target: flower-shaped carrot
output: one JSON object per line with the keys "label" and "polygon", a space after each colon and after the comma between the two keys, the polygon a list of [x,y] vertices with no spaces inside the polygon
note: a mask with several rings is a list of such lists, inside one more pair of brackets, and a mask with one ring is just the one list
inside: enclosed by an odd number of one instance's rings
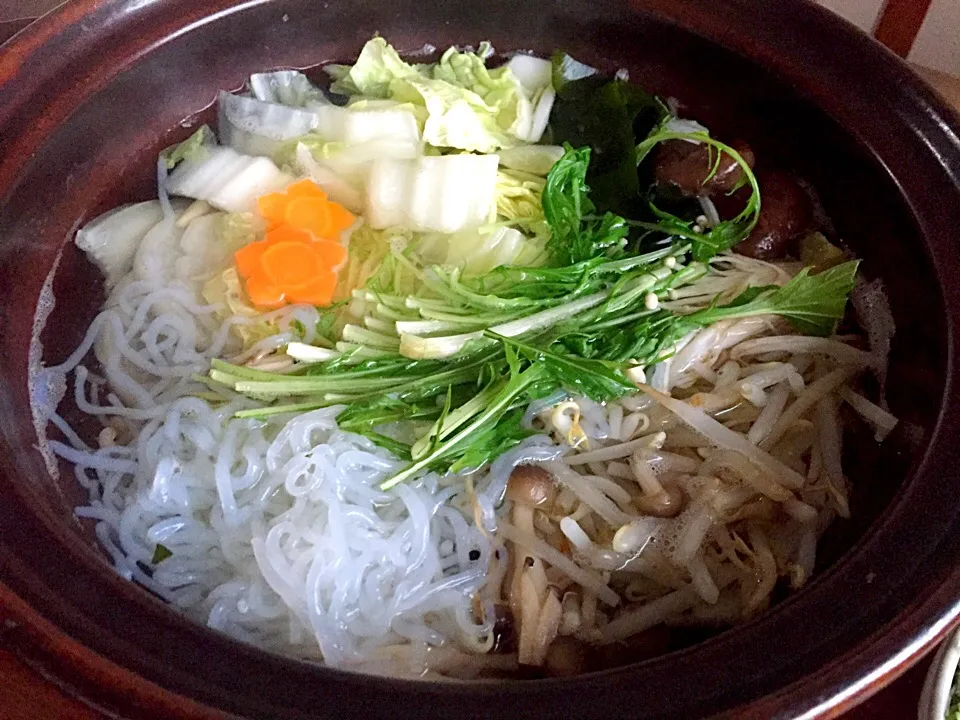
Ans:
{"label": "flower-shaped carrot", "polygon": [[337,239],[341,232],[354,223],[355,217],[339,204],[329,201],[323,190],[309,179],[303,179],[292,184],[283,192],[272,193],[258,198],[258,210],[267,221],[270,228],[285,224],[308,231],[318,238]]}
{"label": "flower-shaped carrot", "polygon": [[316,239],[307,231],[287,225],[281,225],[268,231],[264,240],[250,244],[234,254],[239,274],[246,279],[246,290],[254,305],[266,308],[280,307],[288,303],[305,303],[320,306],[330,305],[337,282],[337,271],[346,260],[347,252],[343,246],[331,240]]}

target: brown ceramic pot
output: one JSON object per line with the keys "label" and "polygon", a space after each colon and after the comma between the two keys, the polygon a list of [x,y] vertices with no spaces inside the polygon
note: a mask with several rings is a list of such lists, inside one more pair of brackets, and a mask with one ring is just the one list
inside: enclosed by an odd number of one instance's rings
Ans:
{"label": "brown ceramic pot", "polygon": [[[254,718],[449,716],[693,718],[714,715],[748,718],[832,716],[896,676],[955,622],[960,588],[960,391],[955,380],[960,339],[960,123],[902,63],[866,37],[811,3],[787,0],[479,1],[268,0],[235,4],[225,0],[77,0],[31,27],[0,51],[0,610],[3,637],[64,685],[124,718],[240,716]],[[743,627],[659,658],[570,680],[464,684],[403,682],[339,672],[259,652],[184,620],[146,592],[115,575],[71,510],[81,497],[69,474],[54,482],[42,463],[28,405],[27,360],[38,293],[62,251],[55,289],[59,303],[43,335],[48,361],[60,360],[78,341],[98,302],[97,276],[68,242],[78,223],[113,205],[152,194],[155,152],[189,132],[179,124],[211,105],[217,90],[237,88],[252,71],[350,59],[375,31],[405,50],[490,39],[499,49],[562,50],[604,69],[629,68],[631,78],[656,92],[676,97],[716,131],[748,140],[761,160],[791,168],[815,184],[840,235],[864,258],[864,273],[885,281],[899,329],[891,353],[889,400],[903,428],[879,448],[861,431],[849,443],[847,460],[855,485],[852,521],[836,523],[827,538],[815,581]]]}

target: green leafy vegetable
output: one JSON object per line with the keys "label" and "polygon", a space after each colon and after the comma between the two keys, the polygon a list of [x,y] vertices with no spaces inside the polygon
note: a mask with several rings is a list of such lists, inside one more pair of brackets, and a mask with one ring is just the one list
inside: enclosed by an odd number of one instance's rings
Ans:
{"label": "green leafy vegetable", "polygon": [[556,163],[562,156],[564,152],[564,148],[554,145],[526,145],[503,150],[498,153],[501,167],[516,171],[526,177],[534,176],[538,178],[545,177]]}
{"label": "green leafy vegetable", "polygon": [[420,70],[402,60],[397,52],[382,38],[377,37],[367,42],[362,49],[355,63],[351,66],[329,65],[323,69],[334,78],[334,82],[331,87],[331,92],[347,95],[361,94],[370,97],[389,98],[392,83],[396,80],[421,75]]}
{"label": "green leafy vegetable", "polygon": [[249,84],[253,96],[259,100],[294,107],[314,107],[330,104],[323,92],[312,83],[303,73],[293,70],[283,70],[250,75]]}
{"label": "green leafy vegetable", "polygon": [[643,138],[668,115],[667,109],[658,99],[624,80],[605,78],[566,55],[561,54],[554,57],[554,85],[557,91],[557,98],[551,116],[552,140],[558,144],[566,142],[576,147],[591,147],[594,159],[586,179],[593,191],[591,197],[599,209],[633,217],[642,209],[635,151],[638,137]]}
{"label": "green leafy vegetable", "polygon": [[949,706],[944,720],[960,720],[960,667],[958,669],[950,691],[949,700]]}
{"label": "green leafy vegetable", "polygon": [[594,204],[588,197],[589,189],[586,182],[591,153],[590,148],[586,147],[575,150],[568,144],[564,144],[565,153],[555,164],[548,174],[542,196],[543,212],[552,233],[547,245],[557,265],[571,265],[591,259],[610,249],[622,249],[628,231],[624,219],[610,213],[585,223],[584,218],[595,210]]}
{"label": "green leafy vegetable", "polygon": [[640,164],[657,144],[670,140],[685,140],[703,143],[717,151],[717,161],[724,154],[729,155],[739,164],[752,191],[745,207],[737,216],[707,229],[695,230],[693,221],[684,219],[663,211],[651,203],[651,209],[657,218],[657,222],[629,221],[631,226],[689,240],[692,244],[692,253],[695,260],[705,262],[718,253],[730,249],[748,236],[757,223],[761,205],[759,186],[753,172],[736,150],[727,145],[712,138],[705,132],[676,132],[671,130],[668,121],[663,123],[642,142],[636,146],[636,163]]}
{"label": "green leafy vegetable", "polygon": [[589,189],[586,184],[586,176],[591,152],[589,146],[576,150],[565,144],[565,153],[548,174],[542,197],[543,211],[552,233],[549,243],[550,250],[561,265],[568,265],[593,256],[592,247],[581,248],[583,216],[595,209],[587,196]]}
{"label": "green leafy vegetable", "polygon": [[508,381],[494,386],[496,390],[489,404],[467,422],[461,425],[459,430],[445,441],[438,443],[424,456],[381,484],[381,489],[386,490],[443,460],[459,460],[473,443],[473,439],[485,428],[491,425],[496,426],[514,402],[523,397],[524,392],[532,385],[543,379],[543,369],[538,366],[532,366],[521,372],[514,372]]}
{"label": "green leafy vegetable", "polygon": [[844,314],[848,294],[854,287],[859,261],[850,261],[826,270],[816,275],[810,275],[810,268],[805,268],[784,286],[777,288],[751,289],[728,305],[723,307],[707,308],[691,315],[688,319],[703,325],[712,323],[728,317],[747,317],[753,315],[776,314],[787,319],[802,333],[814,335],[830,335]]}
{"label": "green leafy vegetable", "polygon": [[162,544],[158,543],[155,547],[153,555],[151,559],[151,564],[156,565],[167,559],[173,555],[172,551]]}
{"label": "green leafy vegetable", "polygon": [[507,265],[536,267],[544,264],[546,257],[545,243],[539,238],[528,238],[515,228],[500,226],[488,226],[480,228],[466,229],[453,234],[428,233],[423,235],[415,250],[427,264],[436,264],[451,268],[460,268],[464,275],[474,276],[486,274],[498,266]]}
{"label": "green leafy vegetable", "polygon": [[846,258],[844,251],[831,243],[827,239],[822,233],[814,231],[803,236],[799,241],[800,258],[804,265],[810,266],[813,274],[832,267],[843,262]]}
{"label": "green leafy vegetable", "polygon": [[498,172],[495,196],[497,215],[508,223],[541,240],[551,233],[545,218],[542,203],[542,193],[545,186],[545,179],[523,172],[501,168]]}
{"label": "green leafy vegetable", "polygon": [[499,107],[511,103],[515,89],[513,80],[503,67],[491,70],[486,67],[485,61],[494,51],[488,42],[482,42],[476,52],[460,52],[452,47],[447,49],[433,68],[432,74],[433,78],[472,91],[490,106]]}
{"label": "green leafy vegetable", "polygon": [[499,108],[487,104],[482,98],[471,91],[440,81],[423,78],[415,78],[397,82],[391,97],[408,102],[420,101],[426,108],[428,115],[423,131],[423,139],[434,146],[456,148],[483,153],[490,153],[504,147],[510,147],[518,143],[498,121]]}
{"label": "green leafy vegetable", "polygon": [[172,169],[183,160],[203,160],[206,156],[207,148],[217,144],[213,132],[207,125],[203,125],[187,139],[177,144],[171,146],[160,152],[160,156],[167,169]]}
{"label": "green leafy vegetable", "polygon": [[[553,142],[567,142],[576,147],[591,148],[593,157],[585,181],[591,188],[591,198],[599,210],[639,219],[620,222],[624,225],[667,237],[682,238],[692,243],[694,260],[704,261],[744,240],[756,224],[760,208],[759,188],[751,170],[735,150],[709,136],[707,132],[681,132],[666,107],[656,98],[623,80],[605,78],[566,55],[560,54],[554,56],[553,82],[557,92],[557,101],[551,115]],[[678,217],[651,204],[644,207],[637,167],[655,146],[668,140],[684,140],[704,143],[716,150],[717,168],[724,153],[740,164],[752,192],[745,209],[736,217],[707,229],[696,229],[694,219]],[[584,210],[581,217],[588,220],[592,210]]]}
{"label": "green leafy vegetable", "polygon": [[564,352],[538,347],[500,336],[494,336],[506,345],[515,347],[519,356],[544,369],[547,375],[556,385],[566,390],[586,396],[599,401],[611,399],[636,390],[634,383],[627,379],[618,365],[599,360],[588,359]]}
{"label": "green leafy vegetable", "polygon": [[534,431],[523,427],[522,422],[524,409],[518,408],[507,413],[495,424],[490,424],[483,428],[475,435],[458,460],[450,466],[450,471],[456,473],[477,469],[492,461],[511,448],[534,434]]}
{"label": "green leafy vegetable", "polygon": [[647,366],[667,357],[676,342],[700,326],[694,321],[688,321],[667,310],[623,313],[606,320],[583,325],[566,324],[558,326],[555,330],[559,342],[570,352],[584,358],[591,358],[619,364]]}
{"label": "green leafy vegetable", "polygon": [[436,147],[447,147],[487,153],[515,146],[522,142],[540,140],[531,135],[533,108],[546,87],[525,88],[506,65],[493,69],[486,67],[486,59],[493,52],[488,43],[483,43],[477,52],[461,52],[453,48],[448,49],[437,63],[430,65],[412,65],[403,61],[395,50],[382,38],[374,38],[367,43],[353,66],[333,66],[326,69],[336,79],[331,90],[358,98],[388,99],[424,108],[423,140]]}
{"label": "green leafy vegetable", "polygon": [[[662,310],[647,310],[643,299],[649,290],[687,282],[705,272],[699,264],[669,272],[665,268],[651,272],[649,261],[634,272],[608,274],[612,266],[623,269],[632,257],[588,268],[614,284],[598,302],[587,296],[577,310],[560,312],[556,323],[544,326],[531,323],[531,329],[512,338],[496,332],[486,332],[486,344],[467,344],[459,354],[446,360],[408,360],[389,353],[385,357],[357,363],[344,359],[310,365],[299,374],[279,375],[214,362],[210,378],[257,397],[304,398],[302,402],[244,411],[239,415],[251,417],[306,410],[339,403],[348,405],[340,417],[341,427],[366,435],[401,457],[413,457],[411,465],[389,481],[391,485],[428,468],[472,467],[480,459],[523,439],[516,427],[500,426],[509,413],[558,388],[600,401],[635,391],[625,372],[632,366],[646,367],[668,356],[679,338],[713,322],[762,314],[781,314],[806,332],[828,333],[842,313],[856,270],[856,263],[847,263],[812,277],[805,270],[784,287],[752,289],[728,305],[708,308],[685,316]],[[413,448],[378,434],[377,426],[403,421],[433,421],[433,426]],[[461,317],[469,317],[468,307],[460,306]],[[449,403],[437,404],[440,396],[449,398]]]}

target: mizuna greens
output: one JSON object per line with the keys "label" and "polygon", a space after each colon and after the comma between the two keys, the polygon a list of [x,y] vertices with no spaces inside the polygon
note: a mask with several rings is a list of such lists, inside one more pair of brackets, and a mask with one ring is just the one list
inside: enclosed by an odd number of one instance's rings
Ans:
{"label": "mizuna greens", "polygon": [[[686,315],[656,309],[661,297],[708,272],[703,263],[740,231],[734,222],[697,234],[679,219],[665,218],[643,227],[678,239],[664,248],[636,256],[624,251],[628,222],[611,213],[595,218],[586,182],[590,150],[568,148],[547,176],[543,194],[544,213],[552,233],[548,244],[553,264],[540,268],[502,267],[478,277],[462,278],[457,270],[423,266],[400,252],[394,256],[420,283],[418,294],[395,294],[389,285],[359,289],[354,295],[370,308],[364,325],[346,325],[340,357],[306,365],[294,374],[272,374],[213,361],[210,379],[257,398],[278,400],[275,404],[237,413],[241,417],[265,417],[277,413],[302,412],[333,405],[347,405],[339,419],[340,426],[365,435],[412,463],[382,484],[383,490],[425,469],[444,470],[480,467],[525,438],[516,413],[533,401],[561,390],[602,402],[637,391],[630,373],[669,358],[674,342],[718,320],[780,314],[806,333],[828,335],[843,315],[847,296],[854,285],[857,262],[848,262],[813,277],[804,271],[782,288],[752,288],[729,303]],[[410,420],[435,422],[412,446],[377,432],[379,426]],[[683,134],[656,132],[651,140],[687,138]],[[647,151],[649,140],[639,146],[638,155]],[[379,357],[363,359],[371,348]],[[694,261],[685,263],[692,244]]]}
{"label": "mizuna greens", "polygon": [[[625,70],[607,75],[560,52],[550,60],[520,54],[499,58],[488,43],[411,60],[375,36],[350,65],[327,65],[327,85],[294,69],[255,74],[242,92],[220,92],[216,130],[204,127],[157,158],[158,198],[117,208],[80,229],[75,242],[102,271],[107,299],[77,350],[59,366],[31,365],[31,395],[46,462],[69,461],[89,499],[76,513],[96,524],[96,536],[117,570],[197,620],[244,642],[335,667],[413,677],[567,676],[593,668],[603,649],[656,627],[727,627],[761,612],[786,587],[801,588],[816,568],[819,536],[833,521],[856,512],[842,464],[845,416],[859,414],[881,441],[898,422],[857,380],[867,372],[883,380],[891,321],[874,322],[861,334],[846,307],[883,309],[882,291],[858,278],[858,262],[838,241],[805,182],[754,153],[744,138],[722,138],[629,82]],[[57,409],[67,389],[86,422],[74,430]]]}

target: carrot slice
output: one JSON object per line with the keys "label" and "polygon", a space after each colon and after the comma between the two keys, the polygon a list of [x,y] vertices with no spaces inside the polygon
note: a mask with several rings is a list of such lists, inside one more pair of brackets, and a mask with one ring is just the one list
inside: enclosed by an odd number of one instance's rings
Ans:
{"label": "carrot slice", "polygon": [[311,232],[317,239],[337,239],[341,232],[354,223],[355,217],[339,204],[329,201],[325,192],[315,183],[307,178],[291,184],[284,192],[271,193],[258,198],[258,211],[267,222],[270,230],[285,224]]}
{"label": "carrot slice", "polygon": [[324,260],[314,252],[310,245],[298,242],[279,242],[272,245],[265,250],[261,257],[261,266],[264,276],[277,287],[296,287],[306,284],[319,273],[326,270]]}
{"label": "carrot slice", "polygon": [[282,307],[287,301],[285,294],[281,289],[276,287],[264,278],[255,275],[255,276],[247,278],[246,285],[247,292],[252,303],[258,307],[269,308],[273,308]]}
{"label": "carrot slice", "polygon": [[283,192],[270,193],[258,198],[258,211],[267,222],[268,230],[263,240],[249,245],[234,254],[238,272],[245,280],[248,294],[255,305],[262,307],[279,307],[287,303],[303,302],[327,306],[332,300],[337,282],[337,272],[347,260],[347,250],[337,241],[342,232],[355,223],[355,216],[339,204],[329,201],[324,190],[308,178],[293,183]]}
{"label": "carrot slice", "polygon": [[318,274],[308,283],[298,287],[290,289],[287,297],[291,303],[304,303],[322,306],[329,305],[332,300],[337,283],[337,274],[328,270]]}
{"label": "carrot slice", "polygon": [[[316,240],[314,235],[306,230],[286,224],[281,224],[266,233],[264,240],[250,244],[234,254],[238,272],[246,281],[247,293],[254,304],[261,307],[279,307],[287,303],[310,303],[316,305],[330,305],[337,283],[337,271],[347,259],[347,251],[343,246],[331,240]],[[310,198],[302,198],[310,203],[315,202]]]}
{"label": "carrot slice", "polygon": [[303,179],[293,183],[287,187],[286,192],[289,197],[310,197],[317,198],[321,200],[327,200],[327,195],[319,185],[309,179]]}
{"label": "carrot slice", "polygon": [[299,228],[286,224],[281,224],[267,232],[264,238],[264,242],[272,243],[287,242],[312,243],[313,241],[309,233]]}
{"label": "carrot slice", "polygon": [[335,235],[338,235],[355,223],[356,217],[342,206],[336,203],[329,202],[327,206],[331,224]]}
{"label": "carrot slice", "polygon": [[238,272],[241,276],[250,277],[256,273],[260,266],[260,259],[267,246],[264,242],[254,242],[242,248],[235,253],[234,257]]}
{"label": "carrot slice", "polygon": [[314,250],[318,257],[322,258],[326,266],[332,270],[338,270],[346,260],[348,254],[346,248],[338,243],[327,240],[314,242]]}
{"label": "carrot slice", "polygon": [[274,224],[282,222],[287,202],[287,198],[283,193],[275,192],[259,197],[257,201],[258,212],[270,223]]}
{"label": "carrot slice", "polygon": [[284,218],[289,225],[308,231],[318,238],[325,238],[332,237],[334,229],[331,221],[329,205],[326,201],[310,197],[293,197],[287,201]]}

